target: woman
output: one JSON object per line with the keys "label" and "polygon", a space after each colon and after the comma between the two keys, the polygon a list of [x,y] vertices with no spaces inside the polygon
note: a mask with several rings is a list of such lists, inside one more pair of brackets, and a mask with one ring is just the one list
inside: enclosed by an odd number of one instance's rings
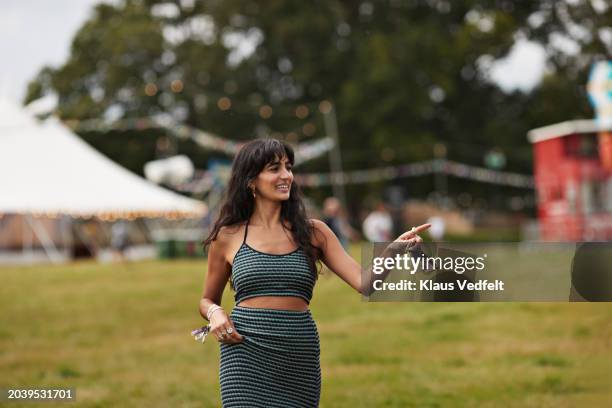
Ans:
{"label": "woman", "polygon": [[[252,141],[244,146],[234,159],[226,200],[211,232],[204,244],[209,247],[206,284],[200,304],[200,314],[210,321],[210,330],[221,344],[220,367],[221,398],[224,407],[317,407],[319,402],[321,383],[318,331],[308,308],[317,275],[317,262],[321,261],[358,292],[362,292],[361,266],[346,253],[338,240],[326,224],[318,220],[308,220],[292,172],[294,154],[290,147],[274,139]],[[219,305],[228,279],[235,292],[235,306],[229,316]],[[424,225],[397,238],[404,244],[413,245],[423,242],[416,233],[428,227]]]}

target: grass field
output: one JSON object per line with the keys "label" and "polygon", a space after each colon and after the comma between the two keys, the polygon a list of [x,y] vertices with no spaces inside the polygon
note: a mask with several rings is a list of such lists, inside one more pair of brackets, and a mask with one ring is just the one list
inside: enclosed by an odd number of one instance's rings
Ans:
{"label": "grass field", "polygon": [[[319,278],[311,308],[320,332],[323,379],[321,407],[612,407],[612,304],[514,303],[438,304],[416,303],[368,303],[339,279],[328,272]],[[204,345],[194,342],[188,332],[204,323],[196,311],[205,273],[204,261],[159,261],[117,265],[101,265],[86,261],[63,266],[1,268],[2,281],[0,301],[0,388],[76,387],[78,407],[220,407],[218,380],[219,345],[210,338]],[[223,304],[229,311],[234,295],[227,290]],[[4,405],[19,407],[42,405],[22,402]]]}

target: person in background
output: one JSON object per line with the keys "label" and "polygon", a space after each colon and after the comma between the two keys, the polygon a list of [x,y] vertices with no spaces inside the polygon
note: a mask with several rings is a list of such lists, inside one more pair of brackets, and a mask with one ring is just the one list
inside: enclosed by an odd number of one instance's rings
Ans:
{"label": "person in background", "polygon": [[365,219],[362,226],[364,234],[370,242],[387,242],[391,240],[393,225],[391,215],[383,202],[379,202],[374,209]]}
{"label": "person in background", "polygon": [[443,239],[445,234],[446,225],[443,217],[436,215],[430,217],[426,222],[432,225],[429,231],[430,235],[435,241],[439,241]]}
{"label": "person in background", "polygon": [[129,245],[129,239],[128,228],[127,224],[125,220],[118,220],[112,225],[111,230],[111,246],[113,250],[113,254],[115,259],[121,262],[125,261],[125,252]]}
{"label": "person in background", "polygon": [[324,200],[323,207],[323,217],[322,221],[327,225],[336,236],[344,248],[348,247],[349,239],[357,236],[356,232],[352,228],[345,219],[343,215],[342,206],[339,200],[335,197],[329,197]]}

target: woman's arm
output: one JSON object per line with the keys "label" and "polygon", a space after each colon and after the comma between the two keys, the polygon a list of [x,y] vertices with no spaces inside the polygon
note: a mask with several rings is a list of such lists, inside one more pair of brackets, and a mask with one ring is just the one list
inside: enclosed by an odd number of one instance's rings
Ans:
{"label": "woman's arm", "polygon": [[206,314],[210,306],[221,303],[224,289],[228,281],[232,267],[226,263],[224,253],[224,243],[217,239],[210,244],[208,255],[208,262],[207,275],[199,309],[201,317],[206,318]]}
{"label": "woman's arm", "polygon": [[[202,317],[207,319],[207,313],[210,308],[215,305],[220,305],[224,289],[228,281],[231,274],[231,265],[227,262],[225,254],[229,245],[229,241],[223,232],[220,232],[216,240],[211,243],[208,253],[208,270],[202,297],[199,304],[199,312]],[[232,343],[236,343],[242,341],[242,336],[236,331],[234,326],[226,313],[223,309],[219,309],[210,315],[211,332],[220,340]],[[226,332],[230,328],[234,331],[223,340],[220,334]]]}
{"label": "woman's arm", "polygon": [[[353,288],[360,293],[367,296],[372,293],[372,287],[371,283],[374,276],[371,265],[364,275],[367,280],[363,280],[361,265],[350,256],[344,249],[335,235],[327,225],[323,221],[312,219],[315,230],[314,239],[314,244],[323,250],[323,256],[322,260],[325,265]],[[424,224],[411,231],[406,232],[398,237],[394,242],[400,244],[401,249],[419,244],[422,240],[418,233],[429,228],[431,224]],[[400,248],[395,248],[390,244],[383,252],[382,256],[393,256],[393,254],[398,253]],[[382,274],[377,276],[378,279],[384,280],[390,271],[386,270]]]}

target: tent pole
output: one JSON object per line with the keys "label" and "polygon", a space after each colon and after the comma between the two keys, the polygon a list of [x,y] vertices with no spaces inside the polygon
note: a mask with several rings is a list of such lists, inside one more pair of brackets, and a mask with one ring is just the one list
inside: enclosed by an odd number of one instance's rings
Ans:
{"label": "tent pole", "polygon": [[137,227],[142,233],[146,242],[152,240],[151,231],[144,218],[134,220]]}
{"label": "tent pole", "polygon": [[30,225],[30,219],[31,215],[27,213],[22,215],[23,226],[22,241],[22,249],[24,257],[27,261],[31,263],[33,259],[33,241],[32,230]]}
{"label": "tent pole", "polygon": [[68,215],[62,215],[60,219],[61,221],[60,228],[62,236],[62,240],[63,250],[67,258],[71,258],[72,252],[73,241],[71,232],[72,228],[73,218]]}
{"label": "tent pole", "polygon": [[30,215],[28,218],[28,222],[30,225],[30,229],[40,242],[46,254],[50,260],[54,263],[59,263],[62,261],[62,257],[55,246],[52,240],[47,233],[44,228],[42,228],[38,220],[34,220]]}

